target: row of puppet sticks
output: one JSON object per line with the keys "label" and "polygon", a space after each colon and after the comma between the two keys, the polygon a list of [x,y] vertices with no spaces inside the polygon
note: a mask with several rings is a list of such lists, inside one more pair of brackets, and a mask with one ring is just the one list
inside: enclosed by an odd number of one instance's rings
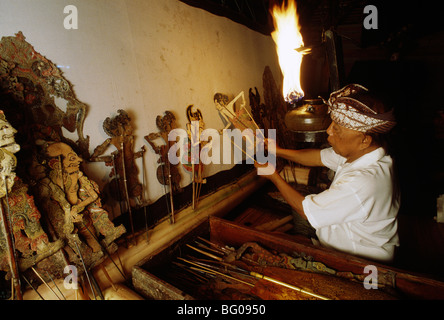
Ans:
{"label": "row of puppet sticks", "polygon": [[[118,110],[118,115],[113,118],[107,118],[103,123],[103,129],[110,137],[94,149],[90,161],[97,162],[101,161],[112,167],[110,176],[114,178],[114,183],[110,183],[110,190],[115,189],[120,205],[120,212],[128,211],[132,232],[134,232],[131,204],[135,202],[137,206],[143,206],[146,211],[144,196],[145,172],[144,165],[142,175],[144,180],[142,184],[138,181],[138,172],[135,162],[136,158],[142,157],[142,163],[144,163],[143,157],[146,150],[143,146],[140,151],[134,153],[134,142],[133,129],[128,114],[123,110]],[[157,179],[164,189],[165,195],[169,193],[169,197],[165,197],[170,223],[175,223],[174,195],[182,191],[180,186],[181,178],[180,171],[177,164],[172,164],[167,157],[172,144],[177,142],[169,141],[168,136],[171,131],[177,128],[175,115],[170,111],[165,111],[164,116],[156,116],[156,125],[159,131],[143,137],[159,157],[156,172]],[[194,110],[194,106],[190,105],[186,108],[188,141],[184,149],[184,157],[180,162],[185,170],[192,174],[192,208],[195,209],[198,205],[202,189],[202,185],[206,183],[204,176],[204,166],[200,157],[196,157],[204,147],[210,148],[211,142],[199,140],[205,125],[202,113],[199,109]],[[221,117],[226,129],[231,126],[242,130],[246,128],[259,129],[252,116],[245,107],[245,100],[244,93],[242,92],[236,97],[231,102],[226,95],[218,93],[214,96],[215,105]],[[103,155],[111,144],[117,150],[107,157]],[[126,208],[122,208],[122,204],[126,204]],[[198,123],[198,128],[193,124]],[[240,102],[240,106],[235,104]]]}
{"label": "row of puppet sticks", "polygon": [[[59,251],[66,241],[73,252],[67,258],[63,252],[63,261],[70,261],[74,255],[81,258],[87,277],[89,267],[96,262],[96,253],[102,252],[109,257],[110,244],[127,231],[123,225],[115,227],[100,203],[98,185],[81,172],[79,166],[81,159],[70,146],[62,142],[58,142],[42,140],[41,148],[49,158],[46,165],[37,162],[28,168],[44,175],[32,184],[35,206],[28,210],[21,210],[33,201],[27,193],[27,186],[19,180],[15,180],[15,172],[1,173],[6,179],[2,187],[0,180],[0,191],[5,189],[1,197],[8,193],[9,189],[13,191],[6,199],[6,210],[1,209],[4,228],[1,238],[0,266],[2,270],[10,270],[12,287],[16,292],[17,297],[21,299],[19,271],[29,269],[39,261]],[[103,124],[103,130],[111,137],[95,148],[89,161],[104,161],[107,166],[111,166],[117,191],[124,191],[126,201],[118,201],[125,204],[129,215],[132,233],[127,239],[135,240],[135,232],[132,217],[130,198],[135,198],[136,202],[146,208],[146,204],[143,199],[143,186],[138,181],[138,171],[134,161],[136,157],[144,157],[144,148],[139,152],[133,153],[134,138],[130,118],[124,110],[120,110],[115,118],[106,118]],[[144,137],[159,156],[157,175],[159,182],[170,189],[170,201],[167,201],[171,223],[174,223],[173,194],[179,190],[180,175],[177,168],[168,161],[169,142],[168,133],[176,128],[175,117],[172,112],[166,111],[164,117],[158,116],[156,122],[159,132]],[[246,112],[243,91],[231,103],[226,95],[215,94],[215,104],[227,128],[232,125],[244,128],[246,120],[238,116],[239,111],[235,111],[235,103],[242,98],[240,109]],[[197,206],[201,185],[205,182],[202,164],[194,165],[193,161],[189,161],[193,175],[193,207]],[[40,217],[37,207],[44,211],[44,217],[54,229],[54,242],[50,242],[39,221]],[[204,126],[201,110],[194,111],[192,105],[187,108],[187,117],[190,122],[199,121],[199,134]],[[78,232],[85,240],[93,253],[85,255],[85,250],[76,245],[85,246],[79,239]],[[45,254],[39,254],[37,249],[32,249],[33,242],[45,245]],[[25,231],[16,218],[20,216],[25,218],[25,228],[35,228]],[[112,145],[118,149],[109,156],[104,155],[107,148]],[[90,212],[92,223],[87,223],[83,214],[83,209]],[[99,233],[104,237],[105,248],[98,239]],[[160,137],[165,142],[159,146],[154,142]],[[37,228],[42,236],[34,240]],[[258,128],[250,116],[250,125]],[[192,126],[187,125],[191,135]],[[80,208],[78,202],[86,204]],[[48,171],[37,169],[47,167]],[[22,258],[29,253],[29,259]],[[74,225],[78,226],[74,232]]]}
{"label": "row of puppet sticks", "polygon": [[[37,208],[32,206],[35,210],[26,210],[14,199],[30,197],[26,194],[15,195],[22,184],[18,181],[12,182],[15,177],[14,171],[8,176],[2,174],[9,180],[2,185],[0,179],[0,198],[6,196],[5,209],[0,205],[2,228],[0,232],[0,270],[7,271],[6,278],[11,278],[11,298],[23,299],[21,284],[21,278],[43,299],[41,295],[33,285],[32,277],[37,277],[54,295],[58,299],[66,299],[54,280],[52,273],[33,265],[55,253],[67,242],[61,255],[65,265],[70,265],[74,255],[78,257],[82,268],[78,274],[81,290],[75,290],[77,296],[87,297],[86,291],[90,291],[94,298],[103,299],[103,295],[94,277],[89,269],[103,260],[102,253],[111,260],[124,279],[128,280],[122,270],[110,255],[117,250],[113,241],[125,233],[127,229],[122,225],[115,227],[102,207],[98,195],[99,191],[97,184],[87,178],[79,169],[81,159],[70,146],[62,142],[48,143],[41,141],[45,154],[55,158],[46,162],[51,169],[46,178],[36,178],[33,187],[36,205],[45,212],[43,216],[58,240],[50,243],[39,222]],[[130,246],[135,242],[135,229],[132,217],[132,199],[146,210],[146,204],[143,198],[143,186],[138,181],[138,172],[134,159],[140,157],[144,158],[145,148],[133,154],[134,142],[133,129],[129,115],[123,110],[118,110],[118,115],[112,118],[106,118],[103,123],[103,130],[111,137],[94,149],[89,161],[105,162],[106,166],[113,166],[110,175],[113,179],[108,187],[115,187],[113,194],[118,196],[121,214],[126,211],[129,215],[131,232],[125,239]],[[170,214],[174,224],[174,213],[172,195],[174,191],[173,186],[178,186],[180,179],[177,168],[170,167],[166,152],[168,145],[157,146],[150,140],[154,137],[161,137],[168,143],[168,132],[175,127],[175,116],[167,110],[165,117],[157,117],[157,123],[160,133],[147,136],[147,140],[153,148],[161,157],[157,175],[160,183],[170,186],[171,209]],[[29,256],[28,242],[35,246],[43,242],[45,250]],[[54,201],[64,208],[69,208],[68,218],[60,218]],[[16,223],[18,214],[27,220],[24,233]],[[86,204],[82,206],[90,215],[86,215],[77,203],[84,203],[88,199],[96,199],[89,208]],[[190,114],[191,106],[187,109],[189,121],[194,121],[198,113],[202,122],[201,112]],[[103,154],[111,145],[118,149],[108,156]],[[42,233],[43,237],[41,241],[33,239],[35,233]],[[78,233],[92,250],[85,249]],[[107,271],[102,267],[104,274],[113,285]],[[13,134],[15,130],[3,119]],[[49,278],[58,293],[48,284]],[[44,168],[38,160],[35,167]],[[44,171],[36,168],[33,174]],[[104,237],[103,242],[99,238],[99,233]],[[25,274],[25,270],[32,270],[30,274]],[[201,169],[196,177],[201,178]],[[58,279],[61,272],[55,271]],[[30,238],[24,239],[25,233]],[[98,213],[103,218],[98,219]],[[194,177],[193,184],[197,183]]]}
{"label": "row of puppet sticks", "polygon": [[[45,212],[50,213],[55,210],[50,208],[53,202],[50,198],[58,202],[62,208],[71,203],[73,209],[78,201],[92,198],[91,209],[101,217],[100,227],[94,224],[95,231],[83,225],[78,231],[94,251],[91,257],[83,256],[80,249],[70,245],[82,260],[95,261],[94,252],[102,251],[106,254],[109,250],[106,246],[126,232],[123,225],[115,227],[108,217],[108,213],[103,209],[98,196],[99,191],[97,184],[90,180],[79,170],[79,164],[81,160],[67,144],[60,142],[52,142],[41,145],[47,154],[51,153],[54,161],[49,161],[48,165],[51,169],[49,176],[38,181],[37,186],[38,191],[35,201],[41,205]],[[134,202],[145,210],[145,227],[148,242],[147,204],[144,200],[144,191],[145,181],[141,185],[138,180],[138,172],[135,159],[141,157],[144,164],[145,147],[138,152],[134,153],[134,142],[133,129],[129,115],[123,110],[118,110],[118,115],[112,118],[106,118],[103,123],[103,128],[106,134],[110,137],[94,149],[93,155],[87,160],[94,162],[103,162],[112,168],[110,175],[113,178],[108,185],[110,189],[115,188],[114,194],[118,196],[121,212],[128,212],[131,231],[131,235],[127,236],[127,240],[135,241],[135,228],[131,209]],[[171,146],[168,137],[171,130],[176,129],[176,118],[172,112],[166,111],[164,116],[157,116],[156,122],[159,132],[152,133],[144,137],[159,157],[156,173],[158,181],[164,186],[165,190],[166,199],[170,222],[175,224],[173,195],[181,191],[180,184],[181,179],[177,165],[171,164],[168,158],[168,153]],[[193,105],[189,105],[186,110],[188,122],[187,129],[189,135],[187,152],[181,162],[186,170],[192,172],[192,204],[193,210],[198,204],[202,186],[206,181],[203,176],[203,164],[192,159],[192,151],[194,140],[199,142],[197,155],[204,146],[200,140],[192,137],[200,137],[204,127],[203,116],[199,109],[193,111]],[[214,95],[214,102],[225,126],[221,131],[230,127],[242,130],[251,128],[254,133],[259,127],[246,107],[244,93],[240,92],[231,102],[226,95],[218,93]],[[70,239],[77,234],[72,232],[72,223],[64,223],[61,230],[55,233],[72,244],[77,245],[78,239]],[[105,248],[99,248],[100,242],[94,237],[89,235],[97,232],[104,236],[106,241]],[[71,221],[84,224],[81,212],[71,213]],[[109,155],[104,154],[111,145],[117,149]],[[86,198],[78,199],[78,190],[82,190]],[[54,190],[60,190],[53,185],[58,184],[61,188],[60,194],[54,194]],[[60,247],[61,243],[54,243],[54,252]],[[65,230],[65,225],[71,225],[71,230]],[[12,280],[20,279],[18,275],[13,275]],[[198,128],[192,125],[192,121],[199,124]],[[14,238],[11,245],[5,247],[14,248]],[[156,144],[159,137],[162,141],[160,145]],[[10,256],[15,255],[15,249],[22,250],[16,247]],[[81,222],[74,221],[78,215]],[[52,194],[45,194],[48,190],[52,190]],[[241,148],[232,141],[234,147]],[[29,266],[35,263],[34,257]],[[65,171],[75,168],[71,173]],[[62,200],[70,202],[64,204]],[[143,171],[144,181],[146,175]],[[87,262],[86,266],[92,264]],[[17,270],[24,268],[13,268]]]}

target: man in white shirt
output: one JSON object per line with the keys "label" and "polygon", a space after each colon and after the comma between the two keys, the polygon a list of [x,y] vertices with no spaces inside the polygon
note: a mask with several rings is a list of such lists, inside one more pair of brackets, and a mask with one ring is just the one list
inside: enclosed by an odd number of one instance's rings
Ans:
{"label": "man in white shirt", "polygon": [[392,112],[386,112],[382,103],[370,94],[367,89],[359,85],[353,84],[332,93],[328,102],[332,123],[327,130],[328,138],[331,148],[323,149],[308,149],[292,150],[275,147],[277,156],[308,166],[325,166],[336,172],[330,188],[320,193],[304,196],[287,184],[277,172],[267,176],[277,187],[290,206],[316,229],[316,234],[322,246],[331,248],[365,258],[385,263],[393,262],[395,247],[400,245],[397,230],[397,215],[400,203],[399,194],[396,190],[393,175],[392,158],[387,154],[383,136],[396,124]]}

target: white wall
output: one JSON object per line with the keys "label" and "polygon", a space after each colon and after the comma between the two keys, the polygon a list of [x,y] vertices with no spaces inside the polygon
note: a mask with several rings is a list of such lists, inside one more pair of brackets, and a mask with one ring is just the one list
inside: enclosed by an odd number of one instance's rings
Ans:
{"label": "white wall", "polygon": [[[241,91],[245,91],[247,102],[249,88],[257,87],[262,94],[262,76],[265,66],[271,66],[276,80],[281,76],[272,39],[229,20],[189,6],[176,0],[0,0],[0,36],[13,36],[21,30],[28,41],[40,53],[60,67],[66,79],[73,84],[77,99],[89,105],[83,134],[90,136],[90,152],[108,137],[102,129],[103,120],[116,114],[117,109],[125,109],[132,117],[136,139],[136,151],[145,144],[147,150],[145,164],[148,182],[146,196],[151,202],[156,200],[165,193],[155,176],[158,157],[142,137],[158,130],[154,119],[169,109],[175,113],[179,127],[185,128],[187,121],[185,111],[188,105],[193,104],[202,111],[206,128],[223,129],[223,124],[213,104],[213,93],[221,92],[233,97]],[[102,163],[86,164],[87,174],[102,186],[108,179],[109,169]],[[75,5],[78,10],[78,30],[65,30],[63,23],[66,15],[63,8],[68,5]],[[205,172],[207,176],[232,167],[232,165],[210,165]],[[185,173],[182,179],[183,187],[190,183],[190,175]],[[137,162],[141,173],[141,161]]]}

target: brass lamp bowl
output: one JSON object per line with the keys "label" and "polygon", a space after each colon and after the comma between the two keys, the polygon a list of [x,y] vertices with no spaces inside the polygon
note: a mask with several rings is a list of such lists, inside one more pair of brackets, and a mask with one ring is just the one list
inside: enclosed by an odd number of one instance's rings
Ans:
{"label": "brass lamp bowl", "polygon": [[328,112],[328,106],[324,103],[322,99],[305,99],[302,106],[294,108],[286,113],[284,121],[289,131],[294,132],[296,141],[303,142],[322,142],[326,140],[326,131],[332,121]]}
{"label": "brass lamp bowl", "polygon": [[305,99],[303,105],[292,110],[286,113],[284,121],[287,127],[290,131],[302,132],[309,131],[322,131],[327,129],[331,122],[331,119],[328,113],[328,106],[320,99]]}

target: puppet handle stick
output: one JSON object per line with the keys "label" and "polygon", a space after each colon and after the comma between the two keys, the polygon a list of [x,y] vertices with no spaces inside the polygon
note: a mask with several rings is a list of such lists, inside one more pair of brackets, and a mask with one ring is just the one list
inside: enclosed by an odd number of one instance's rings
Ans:
{"label": "puppet handle stick", "polygon": [[9,253],[9,259],[12,277],[13,286],[16,292],[18,300],[23,300],[20,281],[19,270],[18,262],[15,250],[15,246],[11,227],[12,223],[11,215],[9,210],[8,187],[7,183],[6,176],[2,176],[5,188],[5,200],[7,208],[7,213],[6,215],[3,206],[3,201],[0,200],[0,205],[1,217],[3,222],[4,234],[6,239],[6,243]]}
{"label": "puppet handle stick", "polygon": [[144,155],[146,150],[145,151],[145,146],[142,146],[141,148],[142,168],[143,179],[142,188],[142,200],[144,208],[145,223],[145,227],[146,237],[147,242],[149,242],[148,224],[147,213],[147,204],[145,201],[145,188],[146,184],[145,180],[146,176],[145,167]]}
{"label": "puppet handle stick", "polygon": [[250,272],[250,276],[251,275],[259,279],[263,279],[274,283],[291,289],[323,300],[329,300],[329,299],[323,296],[304,290],[300,288],[281,281],[274,279],[259,273],[255,272]]}
{"label": "puppet handle stick", "polygon": [[231,140],[232,144],[237,148],[243,152],[250,160],[254,161],[255,164],[256,162],[256,160],[247,153],[240,147],[236,144],[235,144],[233,140]]}
{"label": "puppet handle stick", "polygon": [[124,185],[124,189],[127,202],[127,206],[129,215],[131,230],[132,233],[131,236],[136,243],[135,234],[135,232],[134,227],[130,201],[127,183],[125,161],[124,144],[122,140],[121,145],[121,150],[122,166]]}
{"label": "puppet handle stick", "polygon": [[196,187],[195,170],[194,162],[192,158],[191,162],[192,166],[192,208],[194,211],[195,207],[196,191],[195,192]]}
{"label": "puppet handle stick", "polygon": [[[178,257],[178,259],[188,263],[192,265],[196,266],[207,273],[209,273],[215,275],[223,276],[223,277],[243,283],[252,287],[254,287],[254,284],[249,283],[240,279],[235,278],[223,273],[217,271],[211,268],[206,267],[200,264],[198,264],[192,261],[184,259],[185,258]],[[194,269],[192,269],[198,271],[200,270]]]}
{"label": "puppet handle stick", "polygon": [[[167,154],[167,159],[165,159],[164,164],[168,167],[166,167],[168,170],[168,182],[170,194],[169,199],[170,197],[170,211],[171,209],[170,216],[170,224],[174,224],[175,222],[174,208],[173,193],[173,189],[172,178],[170,162],[169,161],[168,156]],[[162,135],[165,142],[166,140],[168,148],[170,147],[168,138],[164,138],[166,137],[163,135]],[[165,184],[165,180],[164,178],[164,182]],[[163,167],[162,170],[163,172]]]}
{"label": "puppet handle stick", "polygon": [[[0,201],[0,212],[2,221],[3,233],[4,233],[7,247],[9,256],[9,262],[12,276],[12,280],[14,288],[16,292],[17,298],[19,300],[23,300],[21,289],[18,264],[15,255],[13,241],[11,235],[10,229],[9,220],[5,213],[3,206],[3,201]],[[6,179],[4,179],[6,189],[7,188]]]}
{"label": "puppet handle stick", "polygon": [[31,267],[31,268],[33,271],[38,277],[42,282],[54,295],[58,300],[62,300],[60,298],[55,292],[42,277],[37,271],[34,267]]}
{"label": "puppet handle stick", "polygon": [[84,260],[79,247],[76,241],[74,241],[74,243],[77,249],[79,257],[80,257],[81,261],[82,264],[85,271],[85,274],[87,278],[89,284],[93,295],[94,296],[94,300],[97,300],[94,289],[92,285],[91,281],[89,277],[88,270],[86,267]]}
{"label": "puppet handle stick", "polygon": [[263,138],[265,141],[265,137],[264,134],[256,122],[251,114],[248,110],[248,109],[244,107],[245,110],[249,116],[256,127],[256,129],[260,131]]}
{"label": "puppet handle stick", "polygon": [[174,210],[173,196],[173,192],[172,181],[171,182],[172,176],[170,171],[170,167],[168,163],[168,165],[169,173],[168,171],[169,176],[169,180],[170,198],[171,214],[170,218],[171,224],[173,224],[175,223]]}
{"label": "puppet handle stick", "polygon": [[114,153],[111,155],[112,159],[112,163],[114,171],[115,178],[114,180],[116,184],[116,187],[118,199],[120,211],[121,216],[123,213],[123,209],[122,204],[121,193],[119,189],[120,189],[119,182],[120,176],[119,178],[118,173],[115,161],[115,156],[117,156]]}

